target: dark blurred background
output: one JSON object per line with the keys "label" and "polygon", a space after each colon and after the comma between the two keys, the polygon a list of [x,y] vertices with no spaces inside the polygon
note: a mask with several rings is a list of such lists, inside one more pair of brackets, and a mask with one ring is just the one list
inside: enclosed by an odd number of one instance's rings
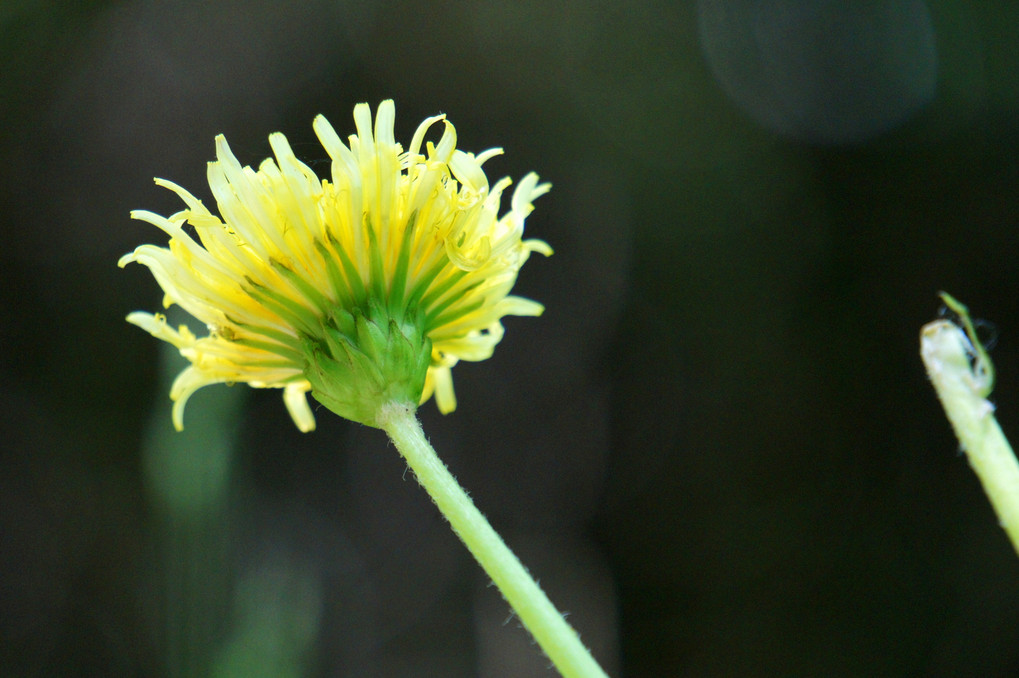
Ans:
{"label": "dark blurred background", "polygon": [[302,159],[324,174],[329,164],[310,127],[319,112],[348,135],[354,103],[397,100],[397,138],[406,143],[422,118],[445,111],[466,150],[507,149],[485,167],[496,178],[535,170],[555,185],[528,220],[528,234],[553,244],[554,258],[531,258],[516,291],[547,304],[544,318],[507,319],[507,336],[491,360],[454,369],[460,408],[444,418],[428,403],[420,416],[438,451],[614,676],[1013,676],[1019,674],[1019,566],[926,381],[917,353],[919,327],[938,313],[937,290],[948,290],[998,327],[996,402],[1004,431],[1019,439],[1019,5],[1010,1],[916,0],[709,0],[678,2],[239,2],[6,0],[0,9],[0,258],[0,449],[0,674],[7,676],[545,676],[553,673],[381,434],[319,411],[317,432],[297,433],[277,392],[210,386],[190,400],[184,434],[172,433],[167,390],[181,360],[122,319],[132,309],[157,310],[162,295],[145,268],[116,269],[117,258],[143,242],[166,242],[159,230],[127,217],[132,208],[172,214],[181,204],[151,178],[166,177],[211,202],[204,175],[222,132],[242,162],[256,166],[269,152],[267,134],[283,130]]}

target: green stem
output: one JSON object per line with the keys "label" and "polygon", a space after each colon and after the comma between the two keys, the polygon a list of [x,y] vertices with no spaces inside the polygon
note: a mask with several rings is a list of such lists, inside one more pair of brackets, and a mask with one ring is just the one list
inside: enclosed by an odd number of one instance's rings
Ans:
{"label": "green stem", "polygon": [[377,421],[378,426],[385,430],[416,476],[464,543],[496,585],[540,646],[562,675],[567,678],[607,677],[605,673],[592,657],[576,633],[567,623],[517,558],[498,535],[438,457],[425,436],[412,407],[397,402],[381,407]]}
{"label": "green stem", "polygon": [[986,398],[992,387],[993,374],[986,353],[977,341],[964,306],[949,306],[961,315],[966,332],[952,321],[940,320],[925,325],[921,333],[921,354],[929,376],[970,464],[980,479],[1003,528],[1019,554],[1019,465],[1011,447],[993,415],[994,407]]}

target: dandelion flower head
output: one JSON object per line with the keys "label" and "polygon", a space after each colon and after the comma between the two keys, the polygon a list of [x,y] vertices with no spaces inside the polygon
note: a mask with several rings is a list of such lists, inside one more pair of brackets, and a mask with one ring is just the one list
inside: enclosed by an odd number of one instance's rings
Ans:
{"label": "dandelion flower head", "polygon": [[[379,405],[395,400],[421,404],[433,395],[443,414],[456,408],[451,369],[459,360],[477,361],[489,358],[504,334],[501,320],[505,315],[538,316],[544,308],[539,303],[508,294],[530,253],[552,254],[546,242],[522,239],[525,218],[550,186],[529,173],[515,186],[508,211],[499,217],[501,197],[511,182],[507,177],[490,186],[482,165],[502,150],[494,148],[477,155],[456,149],[456,130],[442,115],[428,118],[418,127],[406,151],[394,139],[395,109],[392,100],[380,104],[373,124],[367,103],[354,107],[356,132],[345,144],[324,117],[318,115],[312,126],[331,160],[330,178],[323,180],[297,158],[282,133],[268,137],[275,159],[265,159],[256,170],[240,164],[221,135],[216,138],[216,160],[208,165],[208,182],[220,216],[182,187],[162,179],[155,182],[179,195],[186,207],[169,218],[138,210],[131,216],[157,226],[170,237],[167,248],[146,244],[120,259],[120,267],[134,261],[148,267],[164,292],[164,307],[178,305],[207,327],[208,336],[196,336],[185,324],[174,330],[161,313],[131,312],[127,320],[172,345],[190,362],[171,386],[174,425],[181,430],[185,403],[196,390],[209,384],[242,382],[258,388],[281,388],[288,412],[302,432],[315,428],[307,393],[344,417],[372,425]],[[428,130],[441,121],[444,129],[437,143],[424,141]]]}

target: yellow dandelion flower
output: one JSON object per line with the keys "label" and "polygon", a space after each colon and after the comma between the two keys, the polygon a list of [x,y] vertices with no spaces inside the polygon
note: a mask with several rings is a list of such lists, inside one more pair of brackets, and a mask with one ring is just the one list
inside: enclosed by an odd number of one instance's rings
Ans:
{"label": "yellow dandelion flower", "polygon": [[[544,309],[539,303],[508,294],[530,253],[552,254],[546,242],[522,239],[524,223],[535,199],[550,189],[533,172],[522,178],[513,193],[508,212],[499,217],[501,195],[511,183],[507,177],[490,186],[482,164],[503,151],[493,148],[477,156],[456,149],[456,129],[440,114],[420,124],[406,152],[394,139],[395,109],[392,100],[380,104],[373,127],[368,104],[354,107],[356,132],[345,144],[322,115],[312,125],[332,162],[330,180],[322,180],[295,156],[282,133],[268,137],[275,159],[265,159],[256,171],[239,163],[221,135],[216,138],[217,160],[208,165],[208,182],[221,216],[216,216],[188,191],[166,180],[155,180],[181,197],[186,208],[168,218],[138,210],[131,216],[157,226],[170,236],[168,248],[145,244],[119,260],[120,267],[135,261],[148,267],[164,292],[164,307],[176,304],[207,326],[209,334],[200,338],[183,326],[173,330],[161,314],[132,312],[126,320],[177,347],[190,364],[171,386],[174,425],[181,430],[186,400],[198,389],[209,384],[243,382],[257,388],[282,388],[285,404],[299,430],[310,431],[316,425],[305,394],[309,393],[339,415],[373,426],[379,407],[388,402],[424,403],[432,394],[443,414],[456,408],[450,369],[460,360],[477,361],[487,359],[503,336],[503,315],[538,316]],[[437,144],[424,141],[429,128],[441,121],[445,127]],[[186,223],[193,227],[196,237],[183,230]]]}

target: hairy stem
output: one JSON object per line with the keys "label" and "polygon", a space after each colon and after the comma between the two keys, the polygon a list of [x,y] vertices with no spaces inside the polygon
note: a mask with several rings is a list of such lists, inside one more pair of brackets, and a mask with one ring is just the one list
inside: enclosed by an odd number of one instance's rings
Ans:
{"label": "hairy stem", "polygon": [[605,674],[582,643],[578,635],[566,622],[525,568],[492,527],[441,461],[423,433],[412,407],[397,402],[381,407],[376,425],[385,430],[416,476],[461,539],[489,576],[560,673],[567,678],[606,678]]}

